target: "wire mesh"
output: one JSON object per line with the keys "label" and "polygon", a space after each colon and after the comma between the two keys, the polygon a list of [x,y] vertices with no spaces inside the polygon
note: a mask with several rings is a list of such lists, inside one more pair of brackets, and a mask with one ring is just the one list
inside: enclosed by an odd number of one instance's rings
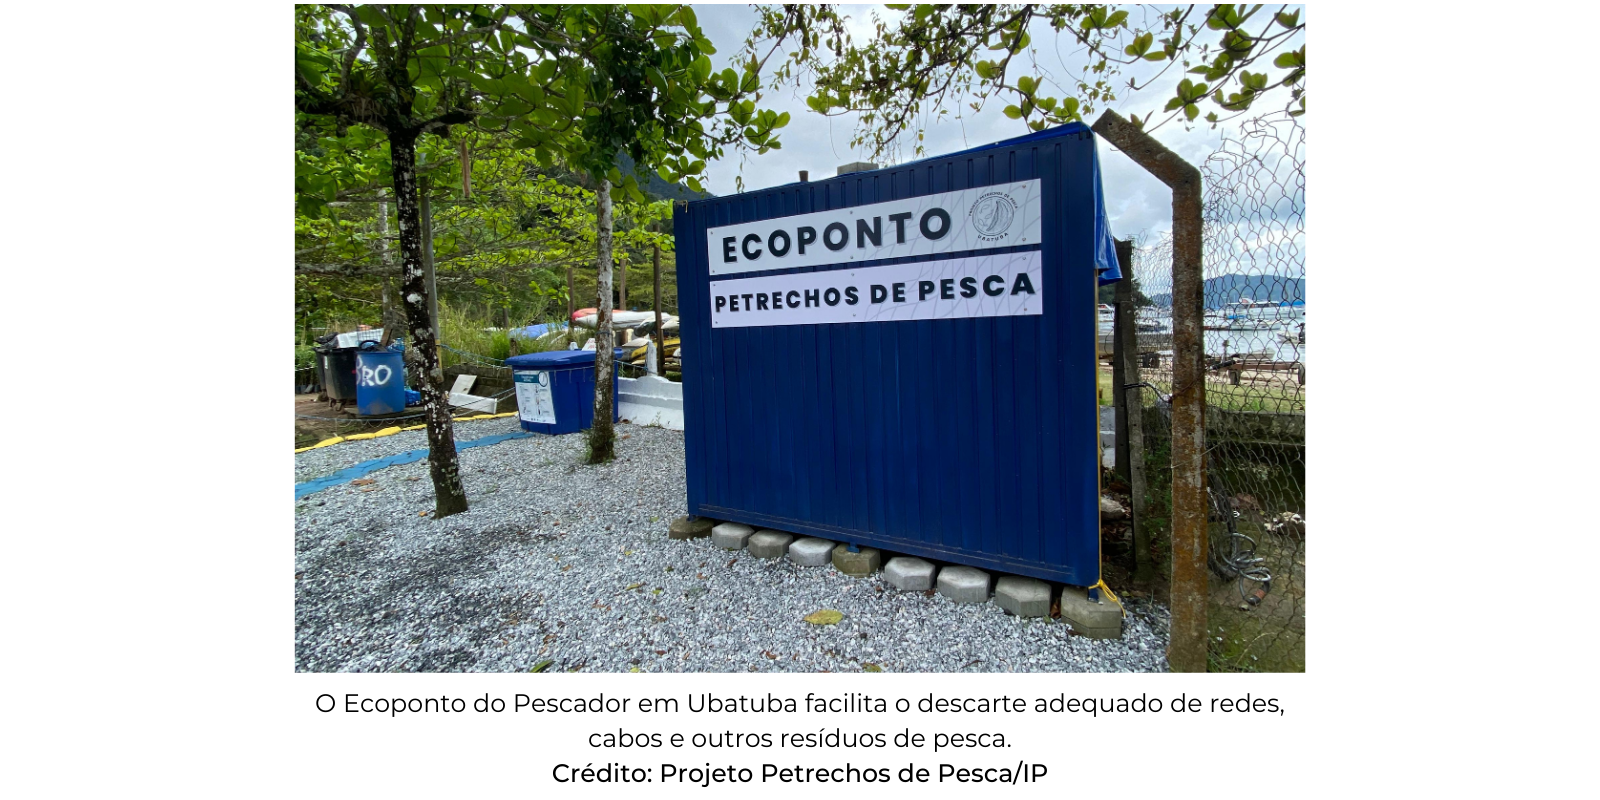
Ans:
{"label": "wire mesh", "polygon": [[[1304,128],[1296,118],[1276,117],[1249,122],[1200,165],[1204,182],[1204,342],[1206,373],[1206,451],[1208,491],[1211,497],[1210,656],[1213,670],[1304,671],[1305,607],[1305,475],[1306,345]],[[1170,420],[1156,393],[1172,392],[1171,236],[1136,249],[1133,268],[1140,306],[1137,316],[1140,378],[1158,391],[1145,393],[1143,420],[1149,521],[1158,555],[1164,552],[1170,525]]]}

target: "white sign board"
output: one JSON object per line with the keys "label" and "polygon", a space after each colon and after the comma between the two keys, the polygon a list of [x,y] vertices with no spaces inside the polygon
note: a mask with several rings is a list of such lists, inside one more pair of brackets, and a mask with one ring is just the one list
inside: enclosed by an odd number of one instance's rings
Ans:
{"label": "white sign board", "polygon": [[384,333],[383,329],[376,329],[356,332],[342,333],[337,336],[335,343],[338,348],[354,348],[367,341],[381,342]]}
{"label": "white sign board", "polygon": [[943,253],[949,253],[1038,244],[1042,237],[1040,179],[1022,181],[712,228],[706,231],[710,275],[722,275]]}
{"label": "white sign board", "polygon": [[715,281],[710,283],[713,328],[721,328],[1039,315],[1043,305],[1042,258],[1039,250],[871,267]]}
{"label": "white sign board", "polygon": [[515,371],[514,379],[520,419],[529,423],[556,424],[556,418],[551,387],[551,374],[545,371]]}

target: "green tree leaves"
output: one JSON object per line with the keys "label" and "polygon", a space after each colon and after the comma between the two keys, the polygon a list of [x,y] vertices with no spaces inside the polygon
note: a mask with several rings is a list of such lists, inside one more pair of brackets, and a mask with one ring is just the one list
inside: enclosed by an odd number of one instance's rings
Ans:
{"label": "green tree leaves", "polygon": [[[1304,58],[1285,52],[1305,28],[1300,9],[1262,13],[1259,5],[1184,6],[1161,12],[1134,12],[1108,5],[890,5],[890,17],[874,20],[870,43],[856,45],[838,12],[829,6],[788,6],[765,14],[751,41],[775,30],[804,27],[808,44],[828,43],[826,48],[800,50],[778,74],[780,81],[809,70],[817,78],[806,105],[825,115],[855,114],[861,124],[852,142],[880,155],[903,141],[917,141],[926,122],[959,109],[981,110],[990,99],[1003,96],[1003,113],[1033,130],[1082,119],[1126,92],[1143,91],[1154,79],[1114,86],[1114,77],[1128,65],[1158,63],[1198,76],[1166,101],[1163,114],[1193,123],[1209,103],[1226,112],[1238,112],[1288,85],[1291,103],[1303,101]],[[1059,40],[1036,47],[1028,34],[1047,23]],[[1078,63],[1063,74],[1057,55],[1068,52],[1080,54]]]}

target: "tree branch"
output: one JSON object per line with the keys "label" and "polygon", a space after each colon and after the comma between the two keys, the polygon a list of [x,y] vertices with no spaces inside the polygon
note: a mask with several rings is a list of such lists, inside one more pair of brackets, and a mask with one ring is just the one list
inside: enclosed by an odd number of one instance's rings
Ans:
{"label": "tree branch", "polygon": [[476,115],[472,112],[464,109],[453,109],[422,123],[415,128],[415,132],[419,135],[441,129],[453,124],[465,124],[472,121]]}
{"label": "tree branch", "polygon": [[394,265],[337,263],[312,263],[295,261],[295,275],[324,275],[346,277],[396,276],[400,274],[400,268]]}
{"label": "tree branch", "polygon": [[351,7],[343,5],[330,5],[329,8],[345,15],[350,21],[355,34],[354,39],[344,55],[341,65],[341,86],[346,85],[355,62],[361,51],[365,49],[366,37],[366,30],[364,25]]}

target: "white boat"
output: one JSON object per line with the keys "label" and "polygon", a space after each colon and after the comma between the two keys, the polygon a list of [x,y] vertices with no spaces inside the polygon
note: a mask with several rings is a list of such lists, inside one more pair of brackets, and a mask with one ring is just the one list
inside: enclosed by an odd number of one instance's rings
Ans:
{"label": "white boat", "polygon": [[[653,321],[655,317],[654,312],[613,311],[612,316],[613,328],[617,329],[635,327],[647,321]],[[594,329],[598,323],[598,315],[592,314],[574,319],[574,324],[580,327]],[[669,315],[663,315],[664,319]]]}
{"label": "white boat", "polygon": [[1204,327],[1207,330],[1236,331],[1260,331],[1271,330],[1277,327],[1277,323],[1271,320],[1251,319],[1238,317],[1224,319],[1208,318]]}

